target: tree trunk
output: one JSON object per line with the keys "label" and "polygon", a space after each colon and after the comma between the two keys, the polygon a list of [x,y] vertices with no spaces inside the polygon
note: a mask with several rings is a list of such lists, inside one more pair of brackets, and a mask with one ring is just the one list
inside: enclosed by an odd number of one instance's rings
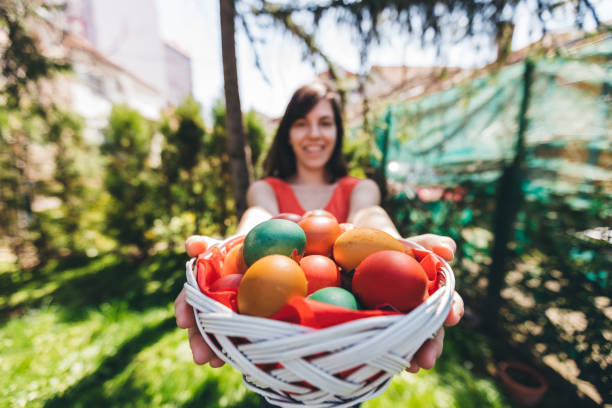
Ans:
{"label": "tree trunk", "polygon": [[523,194],[521,184],[523,177],[523,170],[525,157],[525,134],[527,130],[528,120],[527,116],[530,99],[531,86],[533,75],[534,63],[527,59],[525,63],[525,69],[523,87],[523,95],[519,115],[519,128],[514,159],[510,165],[505,166],[497,186],[496,206],[493,224],[494,241],[492,252],[492,263],[489,271],[486,303],[486,323],[491,330],[495,331],[499,329],[500,318],[499,313],[502,304],[501,291],[505,284],[507,261],[509,252],[508,245],[512,238],[514,230],[514,223],[523,201]]}
{"label": "tree trunk", "polygon": [[235,44],[235,7],[234,0],[220,0],[220,15],[222,58],[223,64],[226,111],[227,146],[230,163],[230,169],[232,185],[238,219],[247,208],[246,193],[251,179],[250,168],[245,150],[245,140],[239,94]]}

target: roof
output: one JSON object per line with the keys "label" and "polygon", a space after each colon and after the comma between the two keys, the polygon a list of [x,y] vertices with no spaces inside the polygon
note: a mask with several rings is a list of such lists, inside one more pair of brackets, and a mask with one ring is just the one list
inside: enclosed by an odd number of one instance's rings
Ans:
{"label": "roof", "polygon": [[131,77],[135,81],[155,92],[159,92],[159,90],[137,76],[123,67],[115,63],[94,48],[92,44],[87,40],[80,36],[66,32],[65,33],[62,44],[69,49],[79,49],[91,55],[96,59],[105,64],[111,66],[115,69],[120,71]]}

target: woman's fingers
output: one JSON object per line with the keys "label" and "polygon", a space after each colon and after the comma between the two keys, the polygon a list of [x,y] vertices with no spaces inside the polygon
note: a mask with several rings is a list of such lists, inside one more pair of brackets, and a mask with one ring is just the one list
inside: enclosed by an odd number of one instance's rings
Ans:
{"label": "woman's fingers", "polygon": [[447,326],[453,326],[459,323],[459,322],[463,316],[464,312],[464,304],[463,300],[460,295],[456,292],[454,292],[451,308],[447,317],[444,323]]}
{"label": "woman's fingers", "polygon": [[186,329],[196,326],[193,310],[190,305],[186,301],[186,294],[185,289],[182,289],[175,301],[174,305],[175,311],[175,315],[177,326],[181,328]]}
{"label": "woman's fingers", "polygon": [[195,257],[202,253],[206,251],[209,245],[208,237],[200,235],[192,235],[186,239],[185,244],[185,249],[187,253],[190,258]]}
{"label": "woman's fingers", "polygon": [[178,327],[188,330],[189,342],[193,357],[194,362],[201,365],[209,363],[212,368],[221,367],[224,363],[212,350],[204,340],[196,326],[195,318],[191,306],[185,301],[185,290],[183,289],[177,297],[174,304],[176,321]]}
{"label": "woman's fingers", "polygon": [[432,251],[443,258],[447,261],[451,261],[454,257],[454,250],[452,250],[449,246],[443,245],[436,245],[432,247]]}
{"label": "woman's fingers", "polygon": [[[444,334],[444,330],[442,327],[437,333],[435,337],[425,342],[413,357],[411,361],[411,365],[405,370],[412,373],[417,373],[420,368],[429,369],[433,367],[437,359],[441,355],[443,348]],[[447,326],[453,326],[459,323],[464,313],[464,303],[460,295],[455,291],[450,311],[444,323]]]}
{"label": "woman's fingers", "polygon": [[192,327],[188,329],[189,342],[193,357],[194,363],[201,365],[208,363],[214,368],[220,367],[225,363],[219,358],[218,358],[202,337],[197,328],[198,327]]}
{"label": "woman's fingers", "polygon": [[448,261],[452,260],[456,251],[456,244],[454,240],[449,237],[432,234],[417,235],[419,236],[410,237],[409,239],[417,243],[427,249],[430,250],[439,255]]}
{"label": "woman's fingers", "polygon": [[420,368],[416,362],[415,358],[412,358],[410,366],[405,370],[407,371],[414,374],[418,372]]}
{"label": "woman's fingers", "polygon": [[430,369],[434,366],[437,359],[441,354],[443,349],[444,330],[442,327],[436,334],[434,338],[427,340],[416,353],[411,362],[411,365],[408,369],[409,372],[417,372],[419,368]]}

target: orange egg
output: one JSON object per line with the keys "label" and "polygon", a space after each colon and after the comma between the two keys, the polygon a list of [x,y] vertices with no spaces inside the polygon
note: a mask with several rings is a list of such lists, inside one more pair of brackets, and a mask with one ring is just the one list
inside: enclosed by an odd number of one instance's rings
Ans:
{"label": "orange egg", "polygon": [[300,265],[306,277],[308,289],[306,293],[310,294],[322,288],[334,286],[336,287],[340,286],[341,281],[341,277],[338,266],[336,264],[333,260],[325,256],[319,255],[310,255],[301,259]]}
{"label": "orange egg", "polygon": [[304,273],[298,264],[287,256],[274,254],[263,257],[254,262],[247,270],[239,286],[237,300],[239,313],[262,317],[270,317],[279,312],[288,301],[295,296],[307,296],[307,281]]}
{"label": "orange egg", "polygon": [[369,255],[382,250],[393,250],[403,252],[405,247],[399,241],[389,234],[383,231],[377,229],[365,227],[356,227],[341,234],[337,239],[333,247],[333,255],[334,259],[344,270],[349,271],[355,269],[363,259]]}
{"label": "orange egg", "polygon": [[224,261],[221,275],[224,276],[232,274],[243,274],[247,271],[247,266],[244,260],[243,251],[243,244],[238,244],[231,249],[227,254]]}
{"label": "orange egg", "polygon": [[341,233],[342,233],[339,225],[335,218],[318,215],[313,215],[303,219],[298,224],[304,231],[306,235],[306,240],[305,255],[312,255],[314,254],[327,256],[331,256],[334,243]]}

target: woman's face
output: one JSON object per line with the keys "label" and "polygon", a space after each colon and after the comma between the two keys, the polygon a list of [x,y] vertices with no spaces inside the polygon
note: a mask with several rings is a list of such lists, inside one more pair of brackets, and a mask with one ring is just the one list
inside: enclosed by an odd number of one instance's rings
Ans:
{"label": "woman's face", "polygon": [[334,119],[334,115],[331,103],[327,100],[321,100],[308,112],[304,118],[297,119],[292,125],[289,131],[289,142],[295,154],[297,162],[298,169],[301,167],[310,170],[316,170],[323,169],[333,153],[337,136],[337,128]]}

